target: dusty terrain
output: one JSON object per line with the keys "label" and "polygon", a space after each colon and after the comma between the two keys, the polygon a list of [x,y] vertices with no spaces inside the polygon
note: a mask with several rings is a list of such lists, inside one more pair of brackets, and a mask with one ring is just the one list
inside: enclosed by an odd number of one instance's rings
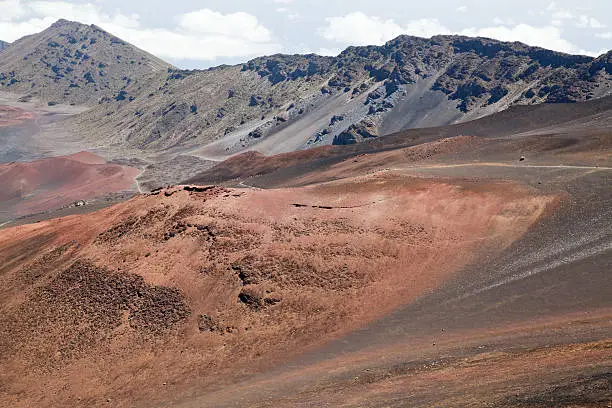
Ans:
{"label": "dusty terrain", "polygon": [[348,146],[327,146],[272,156],[266,156],[253,151],[237,155],[187,180],[193,183],[230,183],[256,186],[265,188],[297,185],[323,181],[410,165],[467,163],[488,161],[514,163],[525,154],[531,163],[570,164],[609,165],[611,146],[610,130],[612,126],[612,97],[597,100],[576,104],[541,105],[528,107],[520,106],[477,120],[449,126],[409,130],[360,144]]}
{"label": "dusty terrain", "polygon": [[554,167],[487,163],[464,166],[414,165],[404,171],[438,179],[452,177],[520,179],[541,191],[558,191],[562,196],[558,206],[552,208],[519,239],[500,253],[484,256],[455,274],[441,286],[383,318],[285,365],[270,373],[212,393],[200,393],[182,401],[184,407],[221,406],[345,406],[366,407],[411,406],[606,407],[612,402],[612,351],[610,341],[612,337],[612,286],[609,279],[612,244],[610,167]]}
{"label": "dusty terrain", "polygon": [[98,406],[138,407],[301,406],[410,406],[607,407],[612,401],[612,289],[609,277],[612,249],[611,131],[608,100],[572,106],[528,108],[503,127],[495,117],[453,127],[408,132],[346,149],[330,147],[268,158],[254,153],[249,161],[235,158],[199,175],[199,183],[224,182],[226,186],[184,185],[158,190],[90,214],[73,215],[0,230],[0,354],[4,365],[0,373],[0,405],[23,407]]}
{"label": "dusty terrain", "polygon": [[380,47],[350,47],[337,57],[275,55],[202,71],[181,71],[94,26],[61,20],[43,32],[19,40],[0,51],[0,397],[0,406],[15,407],[361,407],[612,407],[612,51],[594,59],[482,38],[439,36],[429,39],[401,36]]}
{"label": "dusty terrain", "polygon": [[121,197],[128,197],[142,189],[136,179],[143,171],[124,163],[109,163],[102,157],[90,152],[81,151],[83,144],[66,134],[62,127],[65,120],[83,111],[82,107],[59,105],[50,107],[31,102],[20,102],[12,95],[0,93],[0,184],[3,188],[0,192],[0,227],[23,217],[48,217],[67,211],[74,202],[85,200],[87,205],[79,210],[96,208],[114,202]]}
{"label": "dusty terrain", "polygon": [[[2,383],[11,384],[3,403],[13,405],[64,403],[98,405],[110,398],[123,406],[132,398],[152,402],[163,398],[150,381],[172,385],[174,392],[212,385],[251,373],[299,350],[304,350],[363,325],[437,287],[459,268],[474,260],[480,250],[500,251],[527,230],[556,200],[555,195],[540,195],[511,183],[489,183],[486,187],[467,181],[439,182],[388,174],[289,190],[232,190],[219,187],[200,192],[176,188],[140,197],[91,215],[69,217],[5,230],[1,237],[3,304],[2,353],[7,365]],[[61,384],[70,384],[52,398],[47,392]],[[8,373],[32,373],[20,379]],[[40,392],[32,392],[32,384],[41,384]]]}
{"label": "dusty terrain", "polygon": [[69,156],[48,158],[25,163],[17,162],[6,164],[0,164],[0,183],[3,187],[0,193],[0,221],[6,221],[27,215],[40,213],[65,207],[77,201],[87,200],[104,196],[111,193],[134,190],[134,178],[141,172],[137,169],[113,164],[107,164],[103,158],[92,154],[83,152]]}
{"label": "dusty terrain", "polygon": [[259,160],[242,174],[232,162],[226,162],[200,175],[204,178],[226,179],[228,183],[261,186],[296,186],[337,180],[356,174],[418,176],[430,181],[468,179],[477,184],[496,179],[517,182],[542,194],[558,194],[558,201],[521,237],[499,253],[487,253],[451,276],[443,285],[385,317],[263,375],[213,392],[195,392],[193,397],[181,400],[181,407],[224,406],[329,406],[372,407],[418,406],[606,407],[612,403],[612,319],[612,287],[609,276],[612,264],[612,199],[610,187],[612,166],[612,130],[609,101],[601,101],[602,105],[580,104],[565,112],[562,106],[546,106],[509,111],[471,123],[442,128],[413,131],[394,135],[344,151],[314,150],[308,163],[299,163],[297,153]]}
{"label": "dusty terrain", "polygon": [[25,111],[21,109],[13,107],[7,106],[0,106],[0,127],[6,127],[11,126],[20,125],[27,121],[32,120],[34,117],[33,113]]}

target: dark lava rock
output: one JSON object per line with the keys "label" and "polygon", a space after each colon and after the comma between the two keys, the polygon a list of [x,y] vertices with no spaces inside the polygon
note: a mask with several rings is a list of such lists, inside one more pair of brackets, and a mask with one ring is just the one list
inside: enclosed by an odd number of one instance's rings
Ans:
{"label": "dark lava rock", "polygon": [[338,115],[333,115],[330,121],[330,126],[332,126],[337,123],[344,120],[344,116]]}
{"label": "dark lava rock", "polygon": [[[354,144],[361,141],[366,139],[378,137],[377,131],[373,125],[367,121],[363,121],[359,123],[352,125],[345,131],[335,137],[334,136],[333,145],[343,145]],[[373,107],[371,105],[370,109],[371,111]]]}
{"label": "dark lava rock", "polygon": [[198,316],[198,328],[200,332],[214,332],[218,330],[218,326],[209,315],[204,314]]}
{"label": "dark lava rock", "polygon": [[259,95],[251,95],[250,99],[249,106],[253,107],[256,106],[263,104],[263,97]]}
{"label": "dark lava rock", "polygon": [[357,139],[354,134],[353,134],[349,132],[344,132],[334,137],[332,144],[335,145],[346,145],[355,144],[357,143]]}
{"label": "dark lava rock", "polygon": [[203,187],[197,186],[185,186],[184,189],[184,191],[193,192],[199,192],[197,193],[206,192],[212,190],[216,187],[214,186],[201,186]]}
{"label": "dark lava rock", "polygon": [[264,308],[270,306],[277,304],[282,301],[279,297],[270,295],[265,293],[261,288],[251,286],[249,287],[244,287],[241,291],[238,297],[240,302],[244,303],[246,305],[251,309],[256,311]]}
{"label": "dark lava rock", "polygon": [[179,290],[163,286],[154,286],[146,283],[142,276],[130,273],[114,272],[103,267],[99,267],[87,260],[79,260],[49,280],[39,280],[40,283],[23,303],[0,316],[0,329],[3,333],[4,339],[11,338],[8,343],[3,344],[3,352],[18,352],[22,343],[33,341],[42,347],[36,352],[50,360],[59,358],[64,359],[77,358],[93,346],[110,338],[118,327],[124,324],[126,314],[128,323],[135,331],[135,335],[145,339],[152,335],[157,336],[174,329],[190,315],[190,307]]}
{"label": "dark lava rock", "polygon": [[252,137],[257,139],[262,137],[263,136],[263,132],[261,128],[257,128],[248,134],[248,136]]}
{"label": "dark lava rock", "polygon": [[264,304],[264,300],[262,295],[252,288],[243,288],[238,297],[240,302],[244,303],[246,305],[250,308],[254,310],[261,308]]}

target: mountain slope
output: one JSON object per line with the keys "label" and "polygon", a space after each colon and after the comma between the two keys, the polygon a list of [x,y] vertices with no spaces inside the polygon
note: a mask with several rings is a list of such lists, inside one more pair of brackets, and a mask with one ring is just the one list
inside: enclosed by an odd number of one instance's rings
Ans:
{"label": "mountain slope", "polygon": [[[35,407],[139,407],[300,406],[387,406],[522,407],[547,399],[540,406],[605,406],[609,400],[611,307],[609,272],[612,242],[612,191],[609,186],[612,157],[610,98],[583,103],[514,107],[496,115],[445,129],[414,130],[356,145],[319,148],[268,158],[282,164],[290,155],[300,165],[244,180],[240,188],[189,185],[165,188],[96,212],[42,221],[0,231],[0,355],[5,369],[0,371],[0,406]],[[357,151],[373,145],[379,148],[324,163],[306,156],[322,151]],[[482,132],[485,137],[463,136],[426,143],[432,137],[455,134],[458,128]],[[236,155],[232,163],[248,167],[251,161]]]}
{"label": "mountain slope", "polygon": [[108,135],[113,135],[112,142],[151,151],[173,148],[184,152],[197,147],[206,146],[190,153],[203,157],[221,159],[231,154],[254,148],[265,154],[274,154],[325,144],[349,144],[411,128],[436,126],[465,121],[495,113],[513,105],[583,101],[612,94],[612,78],[608,54],[596,59],[559,53],[518,43],[508,43],[487,39],[456,36],[438,36],[430,39],[402,36],[382,46],[350,47],[336,58],[312,55],[280,55],[258,58],[240,66],[225,66],[203,71],[172,71],[146,89],[133,84],[125,89],[125,99],[119,101],[111,99],[80,117],[75,125],[79,134],[89,134],[91,140],[108,142]]}
{"label": "mountain slope", "polygon": [[[275,188],[302,185],[307,176],[312,183],[313,174],[320,173],[317,181],[348,177],[354,170],[359,174],[379,171],[397,164],[386,155],[390,152],[407,152],[394,158],[400,163],[411,162],[416,160],[433,159],[441,155],[468,155],[468,161],[479,161],[490,153],[488,145],[497,143],[507,137],[514,138],[513,142],[500,149],[495,158],[512,161],[527,153],[531,156],[540,156],[555,150],[557,154],[575,152],[594,150],[601,161],[595,163],[604,166],[609,164],[606,156],[610,157],[610,135],[612,131],[612,96],[573,104],[550,104],[514,106],[504,111],[475,120],[447,126],[422,129],[412,129],[361,143],[347,146],[324,146],[307,150],[272,156],[264,156],[255,152],[247,152],[233,157],[184,181],[193,184],[207,184],[246,185],[262,188]],[[527,142],[528,137],[534,137],[533,141]],[[423,146],[428,146],[423,153]],[[343,170],[335,172],[331,169]]]}
{"label": "mountain slope", "polygon": [[0,40],[0,51],[4,50],[4,49],[8,48],[8,47],[10,44],[4,41]]}
{"label": "mountain slope", "polygon": [[436,36],[429,39],[401,36],[382,46],[350,47],[336,57],[309,55],[276,55],[254,59],[243,65],[218,67],[203,71],[178,70],[96,27],[61,20],[42,33],[23,38],[1,53],[0,62],[0,88],[51,103],[87,104],[93,108],[65,124],[85,148],[96,148],[108,158],[123,158],[127,154],[154,162],[161,152],[165,162],[178,154],[208,160],[222,160],[234,154],[254,150],[270,155],[325,145],[347,145],[408,129],[440,126],[472,120],[504,110],[513,105],[586,101],[612,94],[611,52],[595,58],[564,54],[523,44],[459,36]]}
{"label": "mountain slope", "polygon": [[122,89],[129,85],[140,86],[150,74],[166,70],[172,66],[163,61],[125,42],[97,27],[64,20],[60,20],[41,33],[25,37],[17,41],[9,48],[3,52],[0,58],[0,89],[17,93],[27,94],[26,99],[34,97],[47,102],[82,104],[92,104],[104,97],[117,97]]}

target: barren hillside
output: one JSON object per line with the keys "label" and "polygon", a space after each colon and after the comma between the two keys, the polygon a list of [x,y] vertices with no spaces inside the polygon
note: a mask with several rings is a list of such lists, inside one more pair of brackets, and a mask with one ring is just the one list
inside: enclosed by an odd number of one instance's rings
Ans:
{"label": "barren hillside", "polygon": [[596,59],[559,53],[518,43],[507,43],[481,38],[440,36],[429,39],[402,36],[380,47],[350,47],[335,58],[312,55],[278,55],[255,59],[241,66],[220,67],[204,71],[172,71],[146,89],[136,84],[127,86],[124,100],[109,99],[77,119],[76,129],[94,140],[114,143],[118,146],[127,145],[150,151],[171,149],[206,158],[222,159],[232,154],[249,149],[272,154],[331,144],[351,144],[410,128],[437,126],[466,121],[504,110],[513,105],[584,101],[612,94],[612,73],[608,54]]}
{"label": "barren hillside", "polygon": [[15,93],[23,94],[23,100],[38,99],[48,103],[64,103],[94,105],[102,98],[120,98],[121,91],[129,85],[137,87],[148,83],[148,76],[153,73],[165,71],[172,66],[163,61],[133,46],[95,26],[90,26],[64,20],[59,20],[45,31],[25,37],[13,43],[11,47],[2,52],[0,59],[0,89]]}
{"label": "barren hillside", "polygon": [[[451,407],[606,406],[610,397],[611,337],[610,258],[612,141],[608,99],[584,103],[518,107],[468,125],[489,135],[455,136],[456,127],[408,132],[351,147],[337,146],[269,157],[234,157],[212,172],[237,187],[182,185],[161,189],[93,213],[68,216],[0,230],[0,354],[4,369],[0,371],[0,405],[23,407],[104,406],[131,407],[174,406],[187,408],[228,406],[280,407],[339,405],[354,407],[447,406]],[[519,114],[522,119],[503,127],[497,119]]]}
{"label": "barren hillside", "polygon": [[[237,153],[253,150],[269,155],[329,145],[350,145],[413,128],[433,127],[466,122],[520,105],[571,103],[601,98],[612,94],[612,71],[609,52],[597,58],[565,54],[523,44],[458,36],[435,36],[429,39],[401,36],[382,46],[349,47],[337,57],[310,55],[276,55],[258,58],[237,66],[221,66],[202,71],[179,70],[97,27],[61,20],[43,32],[20,39],[0,55],[0,86],[4,90],[20,96],[22,101],[40,101],[52,105],[57,103],[84,104],[92,108],[63,124],[61,132],[69,132],[82,149],[95,149],[108,159],[135,159],[162,168],[175,179],[193,176],[192,164],[223,160]],[[147,174],[145,180],[155,179],[154,174]]]}

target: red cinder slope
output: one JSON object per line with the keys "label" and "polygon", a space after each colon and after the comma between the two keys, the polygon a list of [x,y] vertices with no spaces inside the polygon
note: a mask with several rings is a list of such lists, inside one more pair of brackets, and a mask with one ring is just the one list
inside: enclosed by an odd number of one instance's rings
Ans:
{"label": "red cinder slope", "polygon": [[137,169],[114,164],[106,164],[103,159],[90,153],[79,153],[72,156],[47,158],[30,162],[17,162],[0,165],[0,214],[4,220],[26,215],[60,208],[78,200],[86,200],[125,190],[130,190],[134,188],[134,178],[140,173]]}

